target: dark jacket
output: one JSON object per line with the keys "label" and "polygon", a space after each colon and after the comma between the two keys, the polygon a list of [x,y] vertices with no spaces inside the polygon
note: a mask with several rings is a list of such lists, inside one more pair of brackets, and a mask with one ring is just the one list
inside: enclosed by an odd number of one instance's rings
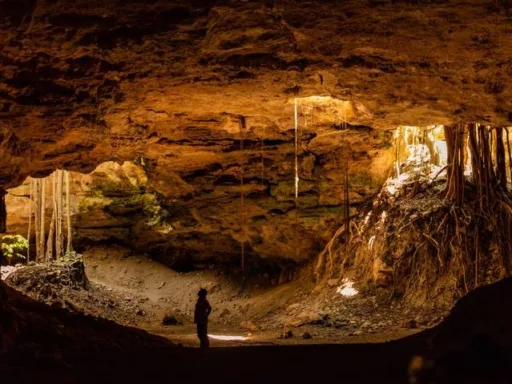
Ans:
{"label": "dark jacket", "polygon": [[194,319],[194,323],[199,324],[204,324],[208,323],[208,317],[211,313],[212,309],[207,299],[199,297],[197,301],[195,308]]}

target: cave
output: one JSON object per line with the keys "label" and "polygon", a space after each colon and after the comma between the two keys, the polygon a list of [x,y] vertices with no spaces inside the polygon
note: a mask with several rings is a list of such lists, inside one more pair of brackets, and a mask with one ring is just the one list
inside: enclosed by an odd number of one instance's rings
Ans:
{"label": "cave", "polygon": [[506,0],[346,0],[342,1],[254,0],[95,0],[0,0],[0,381],[4,383],[191,382],[302,383],[329,380],[356,383],[512,383],[508,367],[512,357],[512,313],[507,303],[512,294],[512,90],[508,85],[512,77],[512,16]]}

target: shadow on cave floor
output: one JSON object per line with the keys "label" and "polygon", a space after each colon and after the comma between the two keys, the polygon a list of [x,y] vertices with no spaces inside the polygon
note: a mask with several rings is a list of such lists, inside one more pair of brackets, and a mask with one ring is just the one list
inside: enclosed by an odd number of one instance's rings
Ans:
{"label": "shadow on cave floor", "polygon": [[498,283],[477,289],[460,300],[450,314],[437,328],[387,343],[354,344],[263,346],[200,349],[179,347],[165,339],[138,329],[122,326],[111,321],[73,313],[65,309],[47,306],[7,287],[8,305],[2,315],[0,325],[0,337],[9,336],[9,319],[16,319],[15,343],[8,355],[0,355],[0,383],[149,383],[166,381],[180,383],[202,383],[206,381],[216,383],[305,383],[331,381],[346,383],[407,383],[408,368],[412,357],[418,354],[426,356],[426,362],[433,362],[435,370],[428,369],[424,372],[436,374],[436,380],[419,381],[415,383],[480,383],[510,383],[509,363],[511,359],[510,304],[502,298],[512,296],[512,279],[504,279]]}
{"label": "shadow on cave floor", "polygon": [[9,303],[21,321],[17,344],[7,358],[0,358],[0,383],[26,383],[147,383],[167,381],[178,383],[223,382],[264,383],[285,382],[296,383],[317,382],[334,378],[339,382],[368,383],[372,382],[407,383],[407,365],[413,355],[424,348],[424,337],[420,334],[388,343],[338,345],[298,345],[221,347],[202,350],[195,348],[181,348],[161,337],[95,317],[71,313],[65,309],[50,307],[8,288]]}
{"label": "shadow on cave floor", "polygon": [[407,366],[412,353],[419,345],[418,341],[404,340],[387,344],[357,345],[336,345],[218,348],[208,350],[172,348],[162,347],[141,350],[135,353],[120,354],[104,353],[89,357],[72,368],[51,366],[53,364],[43,364],[33,365],[29,362],[9,370],[3,377],[10,383],[93,383],[154,382],[201,383],[206,382],[221,383],[273,383],[277,382],[300,383],[318,382],[335,380],[339,382],[354,383],[407,383]]}

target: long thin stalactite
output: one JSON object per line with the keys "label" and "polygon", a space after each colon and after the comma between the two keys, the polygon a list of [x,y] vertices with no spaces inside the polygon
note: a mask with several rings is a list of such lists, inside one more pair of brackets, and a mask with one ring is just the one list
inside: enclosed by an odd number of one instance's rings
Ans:
{"label": "long thin stalactite", "polygon": [[241,158],[240,165],[240,219],[241,241],[241,269],[245,271],[245,224],[244,209],[245,211],[244,202],[244,166],[243,168],[244,160],[244,142],[245,136],[244,132],[246,128],[246,124],[245,117],[241,115],[240,120],[240,124],[239,128],[240,132],[240,154]]}

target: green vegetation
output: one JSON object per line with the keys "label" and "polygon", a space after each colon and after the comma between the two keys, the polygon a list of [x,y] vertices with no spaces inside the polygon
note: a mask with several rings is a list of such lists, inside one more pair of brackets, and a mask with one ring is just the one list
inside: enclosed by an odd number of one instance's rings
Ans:
{"label": "green vegetation", "polygon": [[9,265],[14,258],[25,259],[26,257],[20,252],[26,251],[29,246],[28,240],[21,235],[15,234],[17,235],[7,235],[2,237],[1,241],[0,248],[3,254],[7,258]]}

